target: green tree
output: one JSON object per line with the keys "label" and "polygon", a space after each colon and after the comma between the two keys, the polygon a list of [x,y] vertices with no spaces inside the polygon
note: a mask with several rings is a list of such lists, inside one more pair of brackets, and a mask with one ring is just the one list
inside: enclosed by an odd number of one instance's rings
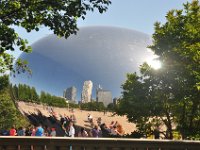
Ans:
{"label": "green tree", "polygon": [[11,91],[12,89],[11,93],[12,91],[15,99],[16,100],[20,99],[19,98],[18,93],[18,88],[16,84],[13,86],[11,84],[12,88]]}
{"label": "green tree", "polygon": [[15,26],[24,28],[27,32],[35,31],[39,31],[40,27],[43,26],[47,27],[54,32],[58,36],[67,38],[71,34],[76,33],[78,29],[77,26],[77,19],[80,18],[84,19],[88,11],[94,11],[95,8],[101,13],[105,12],[108,5],[111,4],[110,0],[58,0],[54,1],[50,0],[15,0],[17,1],[9,0],[0,1],[0,62],[0,73],[10,70],[17,73],[27,71],[25,70],[31,71],[27,69],[27,62],[20,59],[16,60],[16,68],[14,68],[13,63],[15,59],[8,51],[14,51],[16,46],[23,52],[31,52],[31,47],[27,45],[28,41],[19,36],[15,31]]}
{"label": "green tree", "polygon": [[123,93],[122,92],[123,96],[119,101],[119,104],[117,110],[116,109],[117,114],[122,115],[126,115],[129,121],[135,123],[140,133],[144,136],[148,135],[151,131],[151,127],[148,122],[149,122],[149,120],[153,115],[152,111],[151,113],[152,107],[152,103],[148,100],[146,96],[148,95],[147,92],[144,82],[141,82],[141,77],[137,76],[137,74],[135,73],[133,74],[127,74],[127,78],[126,82],[122,85]]}
{"label": "green tree", "polygon": [[[199,1],[195,0],[190,3],[184,4],[184,10],[173,10],[168,12],[166,16],[166,22],[162,25],[159,23],[155,23],[155,32],[153,35],[153,43],[150,47],[158,57],[162,64],[162,68],[158,70],[153,69],[146,63],[141,66],[141,77],[134,74],[128,75],[127,81],[125,83],[122,87],[124,91],[122,100],[121,100],[118,112],[120,114],[125,114],[128,116],[129,120],[134,122],[144,129],[142,125],[143,124],[147,125],[146,131],[154,125],[157,125],[152,122],[152,124],[148,125],[150,118],[158,118],[158,121],[162,123],[167,127],[167,131],[165,134],[166,138],[173,138],[172,129],[172,123],[177,123],[177,130],[182,134],[183,138],[194,136],[200,133],[200,110],[199,112],[200,104],[200,93],[199,89],[200,75],[200,41],[199,43],[200,35],[200,18],[199,20],[200,12]],[[132,110],[126,108],[132,108]]]}
{"label": "green tree", "polygon": [[38,102],[39,97],[34,86],[33,88],[32,86],[31,91],[31,98],[32,102]]}
{"label": "green tree", "polygon": [[30,86],[29,86],[25,84],[23,85],[24,87],[25,92],[24,90],[25,98],[25,99],[29,101],[30,103],[31,99],[31,90]]}
{"label": "green tree", "polygon": [[200,77],[200,41],[199,43],[200,35],[200,18],[199,20],[200,12],[199,0],[195,0],[190,3],[186,3],[183,10],[173,10],[169,11],[166,17],[167,21],[166,23],[162,25],[159,23],[155,23],[155,32],[153,35],[153,43],[150,47],[159,57],[163,65],[162,72],[157,76],[157,80],[161,82],[165,82],[166,89],[171,89],[170,93],[173,95],[173,99],[174,103],[178,104],[174,111],[176,120],[178,124],[178,130],[182,133],[183,137],[196,134],[200,128],[199,121],[200,111],[199,113],[200,101],[200,93],[199,89]]}
{"label": "green tree", "polygon": [[105,107],[103,103],[102,102],[98,102],[94,101],[93,102],[83,103],[81,103],[80,108],[84,110],[95,111],[101,111],[105,110]]}
{"label": "green tree", "polygon": [[9,83],[8,76],[4,75],[5,76],[0,76],[0,90],[3,90],[6,86],[7,88],[7,86]]}
{"label": "green tree", "polygon": [[96,102],[97,108],[98,111],[102,111],[106,109],[103,103],[104,102]]}
{"label": "green tree", "polygon": [[[69,101],[69,107],[72,108],[79,108],[79,104],[74,103],[70,103]],[[66,103],[66,102],[65,101],[65,103]],[[67,104],[66,105],[67,107]]]}
{"label": "green tree", "polygon": [[46,93],[43,91],[41,91],[40,95],[40,99],[41,103],[46,103]]}
{"label": "green tree", "polygon": [[16,125],[17,127],[21,126],[25,126],[29,124],[28,122],[20,113],[16,108],[11,98],[10,93],[10,89],[8,88],[9,84],[8,76],[0,76],[0,80],[5,82],[8,84],[4,84],[4,88],[0,90],[0,129],[7,129],[11,128],[12,125]]}
{"label": "green tree", "polygon": [[66,107],[67,105],[64,98],[62,98],[55,96],[51,96],[52,102],[52,106],[61,107]]}
{"label": "green tree", "polygon": [[53,99],[51,95],[52,94],[46,93],[45,99],[45,103],[51,106],[53,106]]}
{"label": "green tree", "polygon": [[26,100],[25,97],[24,86],[21,84],[19,84],[18,87],[18,92],[19,100]]}

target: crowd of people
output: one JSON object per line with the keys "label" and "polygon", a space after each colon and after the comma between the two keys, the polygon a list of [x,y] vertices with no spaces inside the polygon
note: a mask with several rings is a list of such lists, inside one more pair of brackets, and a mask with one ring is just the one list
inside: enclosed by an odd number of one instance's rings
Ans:
{"label": "crowd of people", "polygon": [[9,136],[56,136],[56,129],[54,128],[44,127],[40,124],[39,124],[35,126],[32,125],[26,128],[22,127],[17,128],[14,126],[12,126],[12,127],[9,131],[5,130],[1,130],[0,134],[2,135]]}
{"label": "crowd of people", "polygon": [[[124,135],[124,131],[121,125],[117,121],[113,121],[108,125],[104,124],[99,116],[94,122],[94,118],[89,113],[88,118],[88,122],[89,122],[91,126],[87,128],[81,127],[76,125],[76,118],[74,114],[70,116],[70,117],[66,115],[62,116],[61,114],[59,120],[57,120],[57,117],[53,116],[55,117],[58,122],[57,121],[57,126],[53,127],[48,126],[41,123],[37,123],[36,125],[32,125],[26,128],[20,126],[17,130],[15,126],[14,126],[8,131],[5,130],[0,133],[1,135],[20,136],[42,136],[53,137],[57,136],[72,137],[92,137],[96,138],[101,137],[123,136]],[[63,134],[57,134],[57,131],[61,129],[63,132]]]}
{"label": "crowd of people", "polygon": [[96,123],[94,120],[91,114],[88,114],[88,120],[91,124],[92,129],[91,132],[93,137],[98,137],[99,135],[103,137],[118,136],[123,136],[125,133],[123,129],[121,124],[118,123],[118,121],[111,121],[110,125],[109,126],[104,123],[102,123],[102,121],[101,117],[98,117],[96,121]]}
{"label": "crowd of people", "polygon": [[116,121],[111,121],[110,125],[109,126],[104,123],[102,123],[102,121],[100,117],[95,121],[91,114],[88,114],[87,118],[91,128],[85,129],[84,127],[80,127],[78,130],[78,132],[75,131],[74,125],[76,122],[75,116],[74,115],[69,117],[67,116],[61,117],[61,120],[62,128],[65,132],[65,136],[69,136],[74,137],[74,136],[81,137],[106,137],[119,136],[123,136],[125,133],[123,129],[121,124],[120,124]]}

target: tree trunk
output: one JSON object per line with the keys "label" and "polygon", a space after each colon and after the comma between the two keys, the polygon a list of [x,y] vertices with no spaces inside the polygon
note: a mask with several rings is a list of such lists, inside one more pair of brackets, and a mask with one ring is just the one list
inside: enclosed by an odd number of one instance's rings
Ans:
{"label": "tree trunk", "polygon": [[166,133],[166,139],[173,139],[172,126],[172,124],[170,116],[168,111],[166,111],[166,114],[167,120],[165,121],[164,122],[167,128]]}

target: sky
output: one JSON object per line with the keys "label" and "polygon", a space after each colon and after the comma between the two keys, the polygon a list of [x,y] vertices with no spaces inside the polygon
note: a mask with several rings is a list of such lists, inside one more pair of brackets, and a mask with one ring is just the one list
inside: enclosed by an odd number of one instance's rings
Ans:
{"label": "sky", "polygon": [[[179,9],[184,8],[182,4],[187,2],[187,0],[112,0],[112,3],[104,14],[99,14],[97,11],[88,13],[85,20],[79,19],[78,22],[78,27],[101,25],[104,26],[113,26],[127,28],[135,30],[152,35],[154,32],[154,23],[157,21],[164,23],[165,21],[165,17],[167,12],[172,9]],[[16,30],[19,34],[21,36],[29,41],[29,45],[44,37],[52,33],[53,32],[48,30],[48,28],[42,27],[41,27],[39,32],[34,32],[28,33],[27,34],[25,30],[20,28],[16,28]],[[15,57],[18,57],[20,53],[21,52],[17,51],[14,54]],[[191,0],[189,0],[190,3]]]}

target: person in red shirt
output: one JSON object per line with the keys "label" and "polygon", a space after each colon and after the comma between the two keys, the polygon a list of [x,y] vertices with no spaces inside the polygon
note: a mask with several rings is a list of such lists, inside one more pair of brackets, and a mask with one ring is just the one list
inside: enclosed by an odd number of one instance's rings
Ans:
{"label": "person in red shirt", "polygon": [[16,130],[14,125],[10,130],[9,134],[10,132],[10,136],[16,136],[17,135]]}

